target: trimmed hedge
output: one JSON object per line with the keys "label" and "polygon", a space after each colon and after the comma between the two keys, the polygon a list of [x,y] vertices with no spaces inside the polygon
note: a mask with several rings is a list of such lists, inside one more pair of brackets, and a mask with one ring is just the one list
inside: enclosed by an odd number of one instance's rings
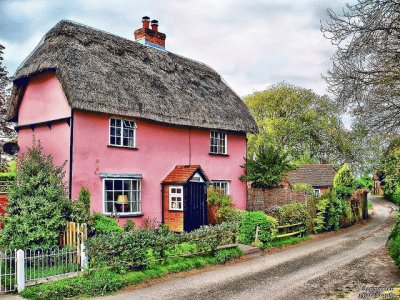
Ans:
{"label": "trimmed hedge", "polygon": [[239,241],[245,244],[250,244],[255,241],[255,236],[257,225],[259,228],[258,240],[262,243],[265,244],[273,240],[275,233],[275,228],[277,221],[273,218],[260,211],[251,211],[247,212],[243,218],[242,223],[240,230],[239,237]]}
{"label": "trimmed hedge", "polygon": [[[91,262],[92,266],[101,267],[107,266],[119,271],[131,269],[140,269],[148,267],[151,261],[165,259],[170,253],[179,249],[179,253],[184,254],[181,250],[187,248],[188,253],[191,253],[194,249],[198,252],[211,252],[216,250],[218,246],[234,242],[239,230],[238,224],[231,222],[213,226],[205,226],[191,232],[179,234],[169,231],[165,224],[156,230],[136,229],[128,232],[122,231],[97,235],[89,239],[86,243],[89,256],[92,258]],[[185,243],[190,243],[189,247],[180,247]]]}
{"label": "trimmed hedge", "polygon": [[397,216],[397,220],[395,225],[391,231],[388,240],[389,253],[393,259],[396,265],[400,268],[400,213],[398,213]]}
{"label": "trimmed hedge", "polygon": [[93,220],[96,233],[97,234],[107,234],[115,232],[121,232],[124,230],[119,225],[117,220],[103,215],[96,212],[93,216]]}

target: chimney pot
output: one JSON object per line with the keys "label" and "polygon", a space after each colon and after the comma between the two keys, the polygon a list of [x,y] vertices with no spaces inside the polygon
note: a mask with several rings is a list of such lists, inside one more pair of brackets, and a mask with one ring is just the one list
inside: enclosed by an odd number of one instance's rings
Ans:
{"label": "chimney pot", "polygon": [[151,22],[151,26],[153,31],[158,32],[158,20],[152,20]]}
{"label": "chimney pot", "polygon": [[143,28],[149,28],[150,20],[151,19],[147,16],[145,16],[142,18]]}

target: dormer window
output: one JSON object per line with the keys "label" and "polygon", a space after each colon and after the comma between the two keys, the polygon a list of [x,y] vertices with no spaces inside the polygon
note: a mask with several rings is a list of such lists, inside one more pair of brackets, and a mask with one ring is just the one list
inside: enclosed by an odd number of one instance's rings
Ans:
{"label": "dormer window", "polygon": [[227,135],[225,132],[217,131],[211,131],[210,134],[210,153],[213,154],[227,154]]}
{"label": "dormer window", "polygon": [[110,128],[109,145],[114,146],[136,148],[136,125],[134,121],[130,120],[126,120],[115,118],[110,118]]}

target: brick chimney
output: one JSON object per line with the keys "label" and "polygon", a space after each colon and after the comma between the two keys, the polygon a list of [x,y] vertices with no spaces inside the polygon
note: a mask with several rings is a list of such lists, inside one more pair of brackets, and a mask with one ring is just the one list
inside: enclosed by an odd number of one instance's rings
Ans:
{"label": "brick chimney", "polygon": [[[136,41],[145,45],[153,47],[160,50],[165,50],[165,42],[166,36],[165,34],[158,31],[158,21],[153,19],[150,24],[150,17],[144,16],[142,19],[142,28],[135,30],[134,34],[135,38]],[[151,23],[151,28],[150,30],[149,26]]]}

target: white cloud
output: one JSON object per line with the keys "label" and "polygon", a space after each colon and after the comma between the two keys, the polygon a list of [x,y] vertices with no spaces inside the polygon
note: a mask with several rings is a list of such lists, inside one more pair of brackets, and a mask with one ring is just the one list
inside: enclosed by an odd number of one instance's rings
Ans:
{"label": "white cloud", "polygon": [[[206,63],[220,73],[232,88],[242,96],[281,81],[286,81],[293,84],[312,89],[321,94],[325,93],[325,84],[320,75],[329,68],[329,56],[334,50],[328,41],[324,38],[319,30],[320,18],[324,17],[324,11],[330,4],[339,7],[346,1],[310,0],[299,1],[279,0],[252,1],[246,0],[198,0],[186,1],[182,0],[166,1],[93,0],[50,1],[42,0],[8,1],[0,2],[0,40],[6,47],[5,63],[10,71],[14,72],[16,68],[38,43],[47,30],[62,18],[70,19],[128,38],[133,38],[133,30],[140,26],[141,16],[147,15],[160,21],[159,29],[167,34],[167,50]],[[15,35],[3,30],[2,28],[13,28]]]}

